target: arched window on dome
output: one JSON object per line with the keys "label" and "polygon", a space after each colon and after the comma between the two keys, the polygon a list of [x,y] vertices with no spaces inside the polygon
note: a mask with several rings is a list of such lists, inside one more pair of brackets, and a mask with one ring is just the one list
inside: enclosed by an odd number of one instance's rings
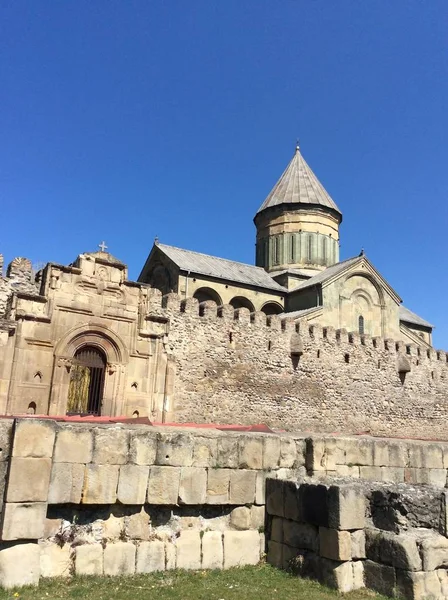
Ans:
{"label": "arched window on dome", "polygon": [[365,331],[365,327],[364,318],[361,314],[358,319],[358,330],[360,335],[364,335]]}

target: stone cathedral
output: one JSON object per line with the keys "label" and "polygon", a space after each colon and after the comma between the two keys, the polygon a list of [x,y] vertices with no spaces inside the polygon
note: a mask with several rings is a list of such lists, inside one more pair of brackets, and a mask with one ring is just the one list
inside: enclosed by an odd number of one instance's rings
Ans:
{"label": "stone cathedral", "polygon": [[[297,147],[289,164],[256,213],[256,265],[244,264],[155,242],[136,282],[128,280],[127,265],[101,247],[99,251],[82,253],[69,265],[50,263],[35,274],[28,259],[15,258],[0,278],[0,414],[20,414],[27,413],[57,415],[76,414],[146,416],[156,420],[176,420],[179,400],[186,389],[198,390],[197,383],[185,381],[185,367],[179,364],[185,357],[185,336],[194,339],[196,332],[182,322],[182,312],[196,302],[200,314],[214,306],[214,313],[219,315],[233,311],[237,320],[248,314],[252,322],[292,321],[354,333],[362,337],[382,338],[430,350],[432,325],[402,305],[402,299],[363,254],[339,261],[339,230],[343,214],[310,168]],[[154,298],[162,296],[167,307],[175,296],[181,304],[180,316],[174,317],[154,307]],[[236,348],[231,328],[226,334],[231,352]]]}

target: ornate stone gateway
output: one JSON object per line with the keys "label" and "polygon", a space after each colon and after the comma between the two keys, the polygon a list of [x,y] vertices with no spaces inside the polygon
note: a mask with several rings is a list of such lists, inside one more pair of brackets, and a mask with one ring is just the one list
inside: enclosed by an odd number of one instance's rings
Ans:
{"label": "ornate stone gateway", "polygon": [[106,361],[104,354],[97,348],[93,346],[85,346],[76,352],[72,365],[68,396],[67,410],[67,414],[87,414],[98,415],[100,414],[104,385],[104,380]]}

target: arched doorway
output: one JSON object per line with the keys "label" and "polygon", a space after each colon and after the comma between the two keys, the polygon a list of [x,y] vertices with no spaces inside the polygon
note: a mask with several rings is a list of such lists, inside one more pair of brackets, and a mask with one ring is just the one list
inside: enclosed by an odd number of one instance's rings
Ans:
{"label": "arched doorway", "polygon": [[252,303],[246,298],[242,296],[237,296],[233,298],[232,298],[229,303],[234,309],[245,308],[249,309],[250,313],[255,311],[255,309]]}
{"label": "arched doorway", "polygon": [[67,414],[84,414],[99,415],[101,410],[101,406],[103,395],[105,370],[106,366],[106,358],[103,352],[96,347],[87,345],[82,347],[76,352],[72,362],[68,395],[67,410]]}

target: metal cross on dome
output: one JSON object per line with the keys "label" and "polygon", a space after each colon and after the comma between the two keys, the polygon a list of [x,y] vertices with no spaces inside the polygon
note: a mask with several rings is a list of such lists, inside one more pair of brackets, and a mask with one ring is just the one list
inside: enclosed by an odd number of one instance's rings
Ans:
{"label": "metal cross on dome", "polygon": [[98,245],[101,251],[104,252],[105,252],[105,251],[108,247],[103,240],[99,245]]}

